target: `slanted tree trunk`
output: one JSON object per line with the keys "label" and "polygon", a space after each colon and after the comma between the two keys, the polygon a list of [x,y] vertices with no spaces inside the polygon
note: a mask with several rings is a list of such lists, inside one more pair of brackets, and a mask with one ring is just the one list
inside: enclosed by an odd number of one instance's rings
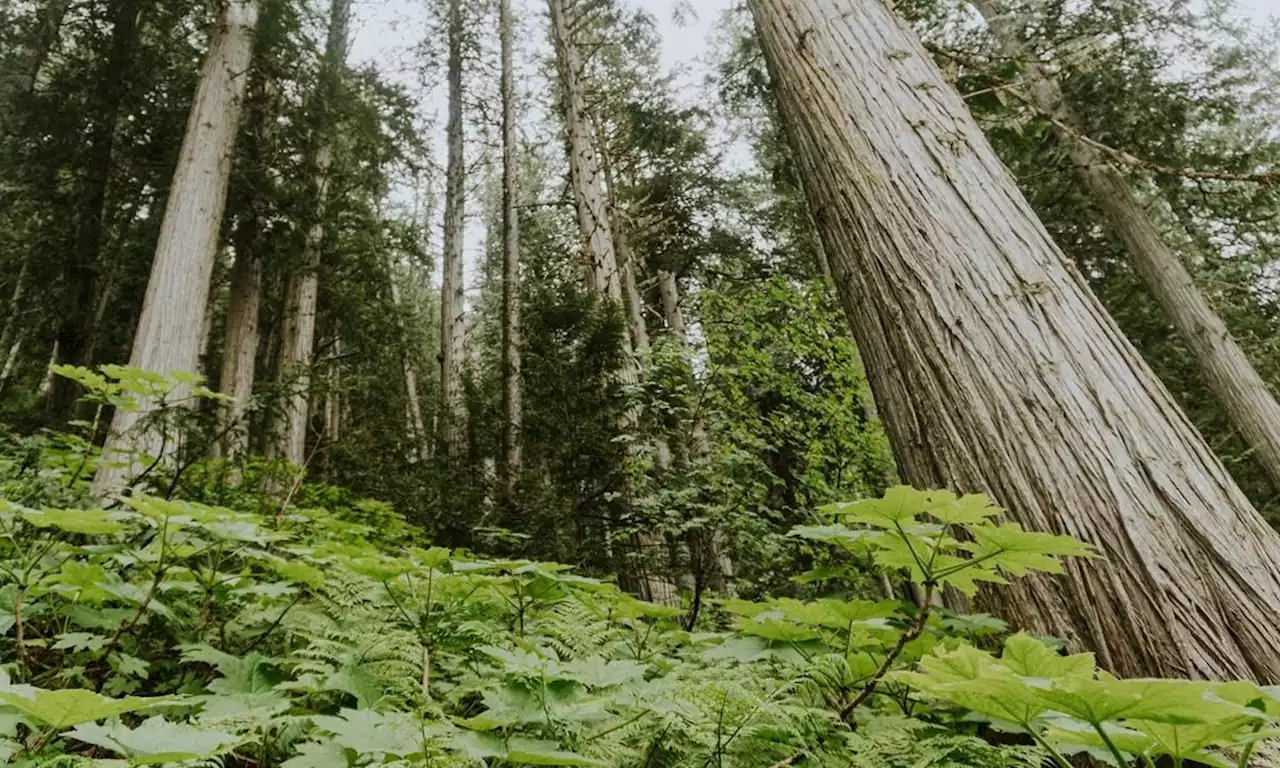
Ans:
{"label": "slanted tree trunk", "polygon": [[499,470],[505,501],[509,506],[514,503],[515,491],[522,469],[521,441],[523,422],[521,391],[521,326],[518,193],[519,163],[515,117],[515,106],[513,21],[510,0],[500,0],[500,22],[503,169],[502,180],[502,242],[503,262],[501,319],[502,345],[501,369],[503,425],[501,439],[501,459]]}
{"label": "slanted tree trunk", "polygon": [[0,73],[0,137],[6,135],[12,127],[18,102],[33,91],[39,77],[39,73],[53,48],[57,45],[63,20],[71,6],[71,0],[46,0],[39,10],[35,29],[31,38],[15,58],[13,64]]}
{"label": "slanted tree trunk", "polygon": [[[113,164],[115,138],[123,99],[128,88],[130,63],[137,45],[141,3],[137,0],[115,0],[111,5],[113,24],[107,55],[97,75],[97,85],[90,96],[89,119],[84,146],[83,171],[79,186],[74,246],[66,254],[64,266],[65,291],[57,334],[62,364],[91,366],[90,352],[94,346],[97,330],[92,323],[94,302],[97,286],[109,181]],[[58,418],[69,418],[81,390],[75,382],[65,377],[56,377],[49,403],[51,413]]]}
{"label": "slanted tree trunk", "polygon": [[1065,100],[1059,83],[1038,59],[1038,55],[1022,37],[1020,19],[1003,0],[972,0],[1007,56],[1025,62],[1026,87],[1033,104],[1057,123],[1054,128],[1060,143],[1076,167],[1077,174],[1105,214],[1113,230],[1124,245],[1137,274],[1192,353],[1204,379],[1275,490],[1280,492],[1280,404],[1194,281],[1123,174],[1100,149],[1083,140],[1080,121]]}
{"label": "slanted tree trunk", "polygon": [[[202,70],[166,207],[142,310],[135,333],[130,365],[152,372],[196,371],[200,348],[201,315],[191,308],[202,307],[209,293],[242,98],[252,50],[252,34],[259,12],[255,0],[229,0],[223,7]],[[103,453],[106,459],[132,458],[138,452],[156,456],[164,442],[153,430],[134,429],[141,417],[156,404],[144,403],[141,411],[117,410]],[[94,492],[100,495],[133,475],[131,467],[102,466],[94,479]]]}
{"label": "slanted tree trunk", "polygon": [[[548,0],[553,38],[561,83],[569,168],[583,248],[582,253],[585,277],[589,285],[619,308],[625,307],[623,278],[611,224],[611,209],[603,183],[601,162],[594,143],[595,133],[586,114],[581,59],[572,32],[576,21],[570,17],[570,4],[563,0]],[[651,573],[643,563],[646,552],[660,552],[666,549],[661,537],[649,531],[638,532],[633,548],[640,557],[640,573],[633,573],[629,565],[620,576],[645,599],[664,604],[680,604],[676,586],[667,576]],[[630,333],[621,337],[623,364],[616,376],[624,386],[639,383],[639,368]],[[632,409],[623,414],[623,431],[634,432],[637,427],[638,416]],[[632,441],[633,451],[638,441]]]}
{"label": "slanted tree trunk", "polygon": [[441,340],[440,353],[441,379],[440,444],[445,458],[450,461],[459,461],[465,446],[466,427],[462,401],[466,327],[463,260],[465,239],[466,187],[462,37],[464,33],[461,0],[448,0],[448,102],[446,192],[444,210],[442,283],[441,288]]}
{"label": "slanted tree trunk", "polygon": [[280,379],[287,393],[276,437],[275,454],[298,466],[305,464],[307,431],[309,418],[311,368],[315,343],[316,318],[324,227],[324,214],[327,204],[333,151],[335,119],[332,113],[337,98],[348,45],[351,0],[332,0],[325,52],[321,67],[317,98],[318,112],[312,140],[315,144],[314,165],[314,217],[309,226],[303,245],[301,269],[289,276],[286,287],[286,302],[279,370]]}
{"label": "slanted tree trunk", "polygon": [[984,593],[980,603],[994,605],[1018,627],[1065,638],[1071,647],[1093,649],[1104,666],[1121,675],[1280,680],[1280,539],[1262,520],[1047,234],[961,101],[906,26],[877,0],[750,0],[812,209],[905,479],[916,485],[989,493],[1027,528],[1074,535],[1100,547],[1106,559],[1069,564],[1067,577],[1037,577]]}

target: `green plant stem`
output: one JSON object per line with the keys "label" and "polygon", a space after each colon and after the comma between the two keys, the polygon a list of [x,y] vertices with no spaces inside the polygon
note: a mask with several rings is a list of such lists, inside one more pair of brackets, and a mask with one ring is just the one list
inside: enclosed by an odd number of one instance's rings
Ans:
{"label": "green plant stem", "polygon": [[890,670],[907,645],[922,635],[930,613],[935,586],[934,582],[930,581],[925,584],[925,590],[920,603],[917,619],[908,630],[902,633],[897,642],[873,677],[867,682],[857,696],[840,711],[840,718],[848,724],[856,708],[874,694],[879,683]]}
{"label": "green plant stem", "polygon": [[13,612],[15,627],[15,640],[17,659],[24,668],[29,666],[25,645],[24,630],[24,622],[22,612],[23,601],[26,587],[25,583],[19,583],[16,589]]}
{"label": "green plant stem", "polygon": [[[125,634],[133,629],[140,621],[152,599],[158,591],[166,571],[165,562],[167,551],[167,528],[169,519],[166,515],[160,534],[160,552],[156,565],[155,573],[148,591],[129,620],[122,624],[117,629],[103,649],[96,662],[101,663],[107,660],[109,656],[118,646]],[[98,687],[99,692],[106,679],[106,674],[99,680]]]}
{"label": "green plant stem", "polygon": [[[1115,744],[1100,723],[1093,723],[1094,727],[1104,743],[1116,759],[1119,765],[1123,766],[1129,762]],[[1180,765],[1181,761],[1175,758],[1175,767]]]}
{"label": "green plant stem", "polygon": [[1057,750],[1049,743],[1039,735],[1034,732],[1030,727],[1025,727],[1028,733],[1036,744],[1046,751],[1054,762],[1059,768],[1072,768],[1070,762]]}
{"label": "green plant stem", "polygon": [[[1237,764],[1237,768],[1248,768],[1250,759],[1257,743],[1256,741],[1250,741],[1242,750]],[[1252,732],[1255,736],[1261,729],[1264,725],[1260,720],[1254,727]]]}

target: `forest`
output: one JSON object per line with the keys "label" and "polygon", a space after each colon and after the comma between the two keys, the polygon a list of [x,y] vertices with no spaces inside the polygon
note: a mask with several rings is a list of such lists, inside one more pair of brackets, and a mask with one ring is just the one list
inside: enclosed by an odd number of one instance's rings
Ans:
{"label": "forest", "polygon": [[357,768],[1074,768],[1280,767],[1280,19],[1240,0],[0,0],[0,762],[30,767]]}

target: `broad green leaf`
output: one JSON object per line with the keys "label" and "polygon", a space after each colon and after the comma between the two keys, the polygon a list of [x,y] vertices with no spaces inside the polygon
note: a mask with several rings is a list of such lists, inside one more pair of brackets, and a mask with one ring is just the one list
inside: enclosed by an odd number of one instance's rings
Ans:
{"label": "broad green leaf", "polygon": [[330,740],[321,741],[305,742],[296,746],[296,754],[281,764],[281,768],[348,768],[349,764],[343,748],[335,742]]}
{"label": "broad green leaf", "polygon": [[176,699],[169,697],[154,697],[150,698],[128,697],[117,699],[110,698],[85,689],[72,689],[50,690],[28,688],[20,691],[11,690],[0,690],[0,699],[31,717],[56,729],[118,716],[122,714],[175,703]]}
{"label": "broad green leaf", "polygon": [[1091,724],[1097,724],[1124,718],[1172,724],[1187,724],[1213,722],[1243,712],[1241,707],[1209,695],[1212,689],[1211,684],[1191,681],[1142,679],[1122,680],[1106,677],[1091,679],[1084,677],[1068,677],[1052,681],[1050,685],[1037,688],[1039,697],[1051,708]]}
{"label": "broad green leaf", "polygon": [[370,709],[353,710],[344,708],[338,716],[315,715],[311,718],[316,726],[332,734],[336,743],[359,754],[388,754],[403,757],[421,753],[424,749],[421,722],[405,712],[380,713]]}
{"label": "broad green leaf", "polygon": [[166,721],[163,717],[156,716],[148,719],[135,729],[130,729],[117,721],[104,725],[84,723],[68,733],[69,737],[113,751],[138,764],[164,763],[207,758],[228,752],[243,741],[243,737],[221,731]]}
{"label": "broad green leaf", "polygon": [[59,635],[57,641],[53,646],[54,650],[89,651],[97,651],[103,649],[109,641],[109,637],[85,632],[72,632]]}
{"label": "broad green leaf", "polygon": [[24,520],[35,527],[44,528],[55,528],[66,532],[91,535],[107,535],[117,533],[123,529],[123,525],[108,512],[100,509],[49,509],[37,510],[23,508],[20,513]]}
{"label": "broad green leaf", "polygon": [[1091,678],[1096,669],[1096,662],[1092,653],[1085,653],[1067,656],[1060,655],[1053,649],[1026,633],[1017,633],[1006,640],[1000,663],[1018,676],[1046,679],[1081,675]]}
{"label": "broad green leaf", "polygon": [[605,768],[608,764],[594,759],[560,750],[556,742],[516,737],[510,740],[505,758],[508,762],[530,765],[561,766],[570,766],[586,768]]}
{"label": "broad green leaf", "polygon": [[291,559],[273,563],[274,570],[283,578],[305,584],[313,588],[317,588],[323,586],[325,582],[325,576],[323,571],[297,559]]}
{"label": "broad green leaf", "polygon": [[969,525],[983,522],[990,518],[1000,515],[1005,510],[994,505],[984,494],[970,494],[959,498],[936,495],[927,509],[929,515],[945,524]]}
{"label": "broad green leaf", "polygon": [[917,516],[936,503],[935,492],[922,491],[908,486],[896,486],[888,489],[880,499],[870,499],[828,507],[827,511],[844,521],[865,524],[886,529],[909,528],[917,524]]}

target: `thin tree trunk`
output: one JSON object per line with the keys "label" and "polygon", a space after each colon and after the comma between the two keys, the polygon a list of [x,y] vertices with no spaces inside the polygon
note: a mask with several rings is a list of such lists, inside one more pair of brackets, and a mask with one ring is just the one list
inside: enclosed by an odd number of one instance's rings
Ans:
{"label": "thin tree trunk", "polygon": [[441,383],[441,415],[439,421],[441,450],[448,461],[457,461],[461,456],[466,434],[462,402],[463,393],[462,372],[465,350],[464,240],[465,232],[466,198],[465,138],[463,106],[462,39],[464,31],[460,0],[448,0],[448,97],[446,193],[444,206],[443,259],[441,294],[441,345],[440,349]]}
{"label": "thin tree trunk", "polygon": [[[717,527],[701,530],[690,546],[703,549],[706,566],[702,575],[696,582],[702,582],[714,592],[734,597],[733,579],[735,570],[726,535]],[[678,282],[674,274],[665,270],[659,270],[657,275],[665,322],[671,339],[679,346],[684,363],[692,371],[691,352],[688,340],[687,328],[680,304],[680,294]],[[689,427],[690,435],[688,450],[688,459],[693,462],[705,460],[711,454],[711,445],[705,421],[700,413],[695,413]]]}
{"label": "thin tree trunk", "polygon": [[[402,321],[398,319],[397,324],[402,335],[403,350],[402,355],[402,364],[406,395],[406,417],[413,443],[410,461],[425,460],[428,456],[427,447],[430,437],[426,430],[419,397],[417,375],[412,363],[406,330]],[[394,269],[394,264],[389,264],[388,274],[392,304],[398,314],[401,310],[401,299],[398,278]]]}
{"label": "thin tree trunk", "polygon": [[244,422],[255,381],[256,361],[260,337],[260,312],[263,275],[263,264],[255,247],[256,229],[261,223],[257,216],[251,215],[241,224],[230,282],[225,338],[218,391],[231,398],[223,411],[221,423],[224,435],[220,449],[223,455],[232,456],[243,452],[247,445],[247,426]]}
{"label": "thin tree trunk", "polygon": [[309,421],[311,367],[314,353],[319,279],[324,231],[324,214],[327,203],[333,154],[334,108],[345,63],[348,42],[351,0],[332,0],[326,46],[321,69],[318,96],[319,114],[313,137],[316,147],[314,158],[314,218],[310,224],[303,245],[301,269],[290,275],[286,285],[286,306],[278,375],[287,392],[276,437],[275,454],[298,466],[305,464],[307,432]]}
{"label": "thin tree trunk", "polygon": [[20,348],[22,331],[19,324],[19,320],[24,304],[24,299],[28,283],[33,253],[29,252],[23,261],[15,281],[4,323],[3,329],[0,333],[0,350],[8,350],[4,367],[0,374],[0,393],[5,388],[14,368]]}
{"label": "thin tree trunk", "polygon": [[[90,351],[95,345],[97,329],[91,323],[98,278],[109,182],[113,163],[115,138],[123,99],[128,86],[130,65],[137,45],[141,3],[137,0],[116,0],[112,4],[113,26],[107,56],[97,77],[97,85],[90,97],[89,123],[85,145],[84,168],[78,195],[75,242],[64,263],[65,289],[61,317],[57,332],[62,364],[91,366]],[[49,405],[54,417],[65,418],[71,414],[81,390],[75,382],[65,377],[56,377]]]}
{"label": "thin tree trunk", "polygon": [[[195,371],[199,350],[201,317],[190,309],[203,306],[209,292],[241,104],[252,51],[252,32],[258,16],[255,0],[232,0],[222,7],[218,25],[205,60],[168,199],[141,314],[135,334],[130,364],[147,371]],[[135,428],[140,418],[156,404],[147,402],[138,412],[117,409],[103,457],[134,464],[138,453],[156,456],[163,441],[153,430]],[[102,465],[94,479],[94,492],[100,495],[132,475],[133,467]]]}
{"label": "thin tree trunk", "polygon": [[50,391],[52,387],[52,382],[55,377],[52,369],[56,365],[59,355],[58,342],[55,340],[51,348],[49,360],[37,391],[41,395],[47,395]]}
{"label": "thin tree trunk", "polygon": [[[585,111],[581,59],[571,31],[575,27],[565,0],[548,0],[553,36],[561,82],[569,167],[583,249],[582,254],[586,279],[595,290],[619,308],[625,307],[623,280],[610,219],[610,207],[603,183],[601,164],[594,142],[595,134]],[[675,583],[665,576],[651,573],[644,563],[646,552],[660,552],[666,550],[661,536],[649,531],[641,531],[636,534],[633,548],[640,559],[640,574],[631,573],[632,567],[629,563],[620,576],[625,582],[633,582],[641,597],[661,604],[680,604]],[[616,376],[624,387],[639,383],[639,368],[630,333],[621,336],[623,364]],[[622,416],[622,430],[631,434],[638,428],[638,413],[629,408]],[[631,441],[633,452],[639,441]]]}
{"label": "thin tree trunk", "polygon": [[522,470],[521,440],[523,423],[521,392],[521,326],[518,193],[519,163],[515,117],[514,55],[513,24],[510,0],[500,0],[500,26],[503,165],[502,186],[503,269],[502,286],[502,354],[501,365],[503,422],[502,437],[502,458],[499,469],[505,501],[509,505],[514,504],[516,487]]}
{"label": "thin tree trunk", "polygon": [[1191,352],[1210,390],[1252,451],[1252,457],[1267,476],[1274,490],[1280,493],[1280,404],[1194,281],[1182,261],[1165,240],[1155,222],[1124,176],[1101,150],[1081,140],[1080,121],[1066,103],[1058,81],[1039,62],[1029,44],[1021,36],[1018,17],[1000,0],[971,0],[987,22],[1005,54],[1026,61],[1025,70],[1029,95],[1036,108],[1055,119],[1058,139],[1076,167],[1078,175],[1106,215],[1116,236],[1123,242],[1135,270]]}
{"label": "thin tree trunk", "polygon": [[243,149],[244,166],[239,174],[247,201],[243,218],[238,222],[232,237],[234,259],[230,275],[228,303],[218,391],[231,399],[223,407],[219,421],[222,437],[215,450],[223,456],[233,457],[248,450],[247,409],[255,387],[257,359],[261,338],[261,308],[264,274],[261,250],[263,242],[262,194],[269,182],[264,171],[263,140],[270,127],[269,115],[276,113],[275,93],[260,73],[251,78],[247,100],[248,116]]}
{"label": "thin tree trunk", "polygon": [[11,130],[16,114],[17,102],[34,90],[41,70],[49,55],[58,42],[63,21],[71,5],[71,0],[47,0],[40,10],[34,35],[27,46],[15,57],[16,61],[0,73],[0,137],[4,136]]}
{"label": "thin tree trunk", "polygon": [[1067,577],[1022,579],[979,595],[1020,627],[1065,638],[1071,647],[1094,649],[1104,667],[1125,676],[1280,679],[1280,539],[1259,516],[1045,231],[963,104],[906,26],[878,1],[750,0],[809,199],[900,466],[909,483],[988,493],[1029,529],[1071,534],[1099,546],[1106,559],[1069,563]]}

